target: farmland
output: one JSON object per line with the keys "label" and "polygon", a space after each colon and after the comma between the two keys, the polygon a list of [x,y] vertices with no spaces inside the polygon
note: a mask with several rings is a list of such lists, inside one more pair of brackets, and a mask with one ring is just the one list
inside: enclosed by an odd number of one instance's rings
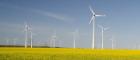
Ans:
{"label": "farmland", "polygon": [[0,48],[0,60],[139,60],[140,58],[140,51],[138,50],[121,50],[117,49],[119,50],[103,49],[80,49],[64,48],[25,48],[27,49],[23,48]]}

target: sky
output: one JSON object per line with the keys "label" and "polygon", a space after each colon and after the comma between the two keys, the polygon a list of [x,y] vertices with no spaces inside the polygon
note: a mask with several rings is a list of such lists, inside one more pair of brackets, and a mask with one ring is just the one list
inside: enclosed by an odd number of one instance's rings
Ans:
{"label": "sky", "polygon": [[33,45],[50,45],[51,38],[54,34],[56,31],[56,46],[72,48],[73,46],[73,33],[75,30],[79,30],[78,36],[76,40],[76,47],[79,48],[91,48],[92,34],[92,25],[89,24],[92,15],[89,9],[89,6],[92,6],[93,10],[98,14],[104,14],[107,16],[101,17],[97,17],[96,19],[96,34],[95,47],[97,48],[101,48],[101,30],[97,25],[102,25],[105,27],[109,27],[109,29],[105,31],[104,32],[104,47],[107,48],[111,48],[111,40],[112,36],[115,43],[115,48],[133,49],[137,47],[137,49],[140,48],[140,37],[139,39],[140,33],[140,27],[139,29],[140,23],[139,25],[140,19],[140,15],[139,0],[0,0],[0,44],[13,44],[15,43],[13,41],[17,42],[15,44],[18,45],[23,45],[25,37],[24,24],[26,22],[31,26],[33,33]]}

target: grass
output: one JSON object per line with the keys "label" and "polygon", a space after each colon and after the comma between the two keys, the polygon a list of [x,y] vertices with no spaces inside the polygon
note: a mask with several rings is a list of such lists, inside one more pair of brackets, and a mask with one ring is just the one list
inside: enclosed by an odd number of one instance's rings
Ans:
{"label": "grass", "polygon": [[80,49],[64,48],[31,48],[33,49],[29,48],[25,49],[26,48],[0,48],[0,60],[140,60],[140,51],[138,50],[121,50],[117,49],[119,50],[103,49]]}

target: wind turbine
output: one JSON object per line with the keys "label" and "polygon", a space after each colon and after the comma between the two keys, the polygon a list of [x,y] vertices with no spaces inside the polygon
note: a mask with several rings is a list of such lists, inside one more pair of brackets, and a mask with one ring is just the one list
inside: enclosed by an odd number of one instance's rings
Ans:
{"label": "wind turbine", "polygon": [[97,25],[99,26],[100,29],[101,27],[102,37],[102,50],[104,47],[104,31],[109,29],[110,28],[105,28],[101,25]]}
{"label": "wind turbine", "polygon": [[33,45],[32,40],[33,40],[32,36],[33,34],[32,33],[32,29],[26,22],[25,25],[25,48],[29,47],[28,46],[27,42],[28,44],[28,36],[30,32],[30,46],[32,49],[32,43]]}
{"label": "wind turbine", "polygon": [[16,43],[17,38],[16,38],[14,39],[13,40],[13,44],[15,47]]}
{"label": "wind turbine", "polygon": [[32,49],[32,43],[33,45],[32,41],[33,43],[32,39],[33,41],[32,34],[32,29],[33,28],[29,27],[30,37],[30,46]]}
{"label": "wind turbine", "polygon": [[58,43],[59,47],[63,47],[61,46],[62,42],[62,41],[59,40]]}
{"label": "wind turbine", "polygon": [[32,31],[30,31],[31,35],[31,49],[33,45],[32,46],[33,42],[32,39],[33,41],[32,36]]}
{"label": "wind turbine", "polygon": [[26,22],[25,24],[25,38],[24,47],[27,48],[27,44],[28,38],[28,30],[29,28]]}
{"label": "wind turbine", "polygon": [[91,10],[92,15],[91,19],[89,23],[90,25],[92,22],[93,26],[93,31],[92,35],[93,33],[92,38],[92,48],[95,48],[95,24],[96,26],[95,22],[95,18],[99,16],[106,16],[104,15],[99,15],[94,12],[91,6],[89,6],[90,12]]}
{"label": "wind turbine", "polygon": [[78,29],[74,31],[73,34],[73,48],[76,48],[76,41],[78,38],[77,39],[79,30]]}
{"label": "wind turbine", "polygon": [[114,49],[115,45],[115,41],[113,35],[111,38],[112,43],[112,47],[110,48]]}
{"label": "wind turbine", "polygon": [[55,47],[55,43],[56,37],[56,32],[54,32],[54,33],[51,38],[52,38],[51,43],[52,43],[52,47]]}
{"label": "wind turbine", "polygon": [[9,43],[9,39],[6,39],[6,44],[8,47]]}
{"label": "wind turbine", "polygon": [[137,41],[137,43],[135,43],[134,49],[140,49],[140,45]]}

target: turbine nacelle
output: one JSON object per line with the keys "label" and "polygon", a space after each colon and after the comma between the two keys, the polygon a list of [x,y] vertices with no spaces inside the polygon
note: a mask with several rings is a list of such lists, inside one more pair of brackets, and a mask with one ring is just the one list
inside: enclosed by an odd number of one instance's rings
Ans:
{"label": "turbine nacelle", "polygon": [[25,24],[25,29],[23,30],[27,31],[31,31],[32,29],[25,21],[24,26]]}

